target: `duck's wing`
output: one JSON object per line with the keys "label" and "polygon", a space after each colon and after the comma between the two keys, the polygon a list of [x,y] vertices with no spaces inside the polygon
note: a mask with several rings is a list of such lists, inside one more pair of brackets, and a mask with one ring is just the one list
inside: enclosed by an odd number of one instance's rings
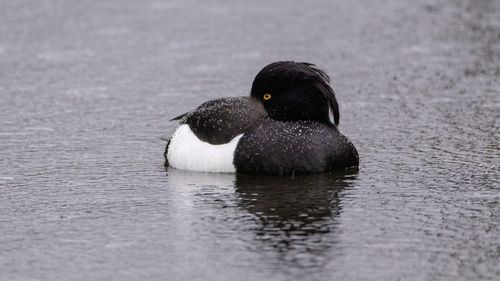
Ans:
{"label": "duck's wing", "polygon": [[194,110],[175,117],[171,120],[178,120],[182,124],[188,124],[193,133],[201,140],[213,144],[222,144],[227,143],[237,136],[259,126],[267,115],[261,103],[250,97],[230,97],[211,100],[204,103]]}

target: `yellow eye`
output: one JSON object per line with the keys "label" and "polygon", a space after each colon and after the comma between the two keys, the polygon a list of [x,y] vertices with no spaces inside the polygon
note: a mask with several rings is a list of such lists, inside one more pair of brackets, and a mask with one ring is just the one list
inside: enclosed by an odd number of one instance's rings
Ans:
{"label": "yellow eye", "polygon": [[267,100],[271,99],[271,94],[267,93],[265,95],[264,93],[263,99],[267,101]]}

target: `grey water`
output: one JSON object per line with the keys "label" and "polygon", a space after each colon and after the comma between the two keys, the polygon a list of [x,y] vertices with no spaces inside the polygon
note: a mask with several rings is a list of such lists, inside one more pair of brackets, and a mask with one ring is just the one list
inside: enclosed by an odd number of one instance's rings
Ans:
{"label": "grey water", "polygon": [[[495,0],[273,1],[63,1],[53,0],[0,1],[0,280],[500,280],[500,2]],[[279,177],[197,173],[163,168],[164,137],[171,135],[177,125],[168,120],[215,97],[248,95],[253,77],[264,65],[277,60],[311,61],[331,75],[341,108],[340,130],[354,142],[360,154],[361,164],[358,173]]]}

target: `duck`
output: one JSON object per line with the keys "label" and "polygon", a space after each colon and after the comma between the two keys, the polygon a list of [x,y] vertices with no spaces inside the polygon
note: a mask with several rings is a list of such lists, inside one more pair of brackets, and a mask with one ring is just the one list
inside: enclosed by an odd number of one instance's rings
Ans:
{"label": "duck", "polygon": [[205,172],[248,174],[305,174],[325,172],[335,172],[359,167],[359,155],[353,143],[338,130],[340,115],[336,95],[330,84],[330,78],[325,72],[312,63],[288,61],[278,61],[267,65],[258,72],[253,81],[249,96],[216,98],[203,103],[195,109],[170,120],[179,122],[179,126],[168,141],[164,152],[165,166],[178,169]]}

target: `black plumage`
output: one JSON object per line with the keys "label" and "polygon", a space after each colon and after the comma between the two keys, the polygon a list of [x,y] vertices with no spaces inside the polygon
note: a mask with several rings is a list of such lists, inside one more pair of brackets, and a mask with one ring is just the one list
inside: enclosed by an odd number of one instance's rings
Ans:
{"label": "black plumage", "polygon": [[[310,63],[283,61],[269,64],[257,74],[253,82],[250,97],[237,97],[216,99],[204,103],[196,109],[173,119],[188,125],[195,135],[201,140],[215,145],[227,143],[237,136],[243,134],[235,148],[233,163],[238,173],[261,173],[272,174],[309,173],[341,170],[359,165],[359,157],[355,147],[337,128],[340,117],[339,108],[335,93],[329,84],[330,79],[326,73]],[[332,121],[330,115],[334,116]]]}
{"label": "black plumage", "polygon": [[234,165],[239,173],[259,173],[282,174],[320,172],[338,170],[348,167],[357,166],[359,162],[358,154],[354,146],[345,136],[341,134],[335,126],[313,121],[299,121],[295,122],[277,121],[269,118],[254,130],[243,135],[238,144],[234,156]]}
{"label": "black plumage", "polygon": [[[339,124],[340,115],[335,93],[329,84],[330,80],[329,76],[324,72],[312,64],[302,62],[282,61],[269,64],[260,71],[256,76],[252,85],[251,96],[263,102],[264,106],[270,117],[276,120],[287,121],[312,120],[326,123],[330,122],[329,112],[332,113],[335,125]],[[270,93],[272,99],[264,100],[263,96]]]}
{"label": "black plumage", "polygon": [[228,142],[238,135],[251,130],[257,127],[267,115],[262,105],[257,101],[251,97],[231,97],[227,98],[221,98],[205,102],[193,111],[183,114],[172,120],[181,120],[180,124],[188,124],[195,135],[201,140],[213,144],[223,144]]}

